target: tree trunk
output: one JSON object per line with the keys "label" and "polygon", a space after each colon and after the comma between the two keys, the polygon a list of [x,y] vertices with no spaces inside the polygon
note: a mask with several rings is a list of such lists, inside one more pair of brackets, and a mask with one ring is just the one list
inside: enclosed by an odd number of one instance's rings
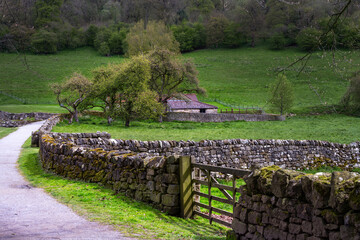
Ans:
{"label": "tree trunk", "polygon": [[109,115],[107,118],[107,121],[108,125],[112,125],[111,124],[113,120]]}
{"label": "tree trunk", "polygon": [[77,109],[75,109],[74,114],[74,118],[76,122],[79,122],[78,116],[78,112]]}
{"label": "tree trunk", "polygon": [[131,120],[127,119],[125,121],[125,127],[130,127],[130,121]]}

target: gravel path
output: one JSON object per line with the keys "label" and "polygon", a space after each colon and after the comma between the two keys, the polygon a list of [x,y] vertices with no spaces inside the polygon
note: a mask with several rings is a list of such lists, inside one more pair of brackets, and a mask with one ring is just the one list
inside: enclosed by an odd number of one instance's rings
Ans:
{"label": "gravel path", "polygon": [[59,203],[54,199],[48,195],[41,189],[31,187],[18,172],[17,165],[17,160],[19,156],[22,145],[30,135],[32,131],[36,130],[41,126],[42,122],[36,122],[22,127],[0,140],[0,239],[129,239],[123,237],[119,232],[112,230],[109,226],[104,226],[94,222],[90,222],[77,215],[66,206]]}

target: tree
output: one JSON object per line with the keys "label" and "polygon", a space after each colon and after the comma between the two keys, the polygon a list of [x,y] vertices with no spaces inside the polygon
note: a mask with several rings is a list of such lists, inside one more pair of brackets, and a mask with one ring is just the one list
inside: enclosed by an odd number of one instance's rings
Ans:
{"label": "tree", "polygon": [[63,2],[62,0],[37,0],[35,5],[36,9],[36,19],[35,24],[40,27],[44,26],[53,21],[58,21],[60,20],[59,15],[60,17],[60,8]]}
{"label": "tree", "polygon": [[148,88],[148,83],[151,76],[149,59],[148,61],[144,56],[138,56],[133,58],[129,61],[122,64],[115,79],[115,85],[119,92],[119,97],[117,107],[117,115],[125,121],[125,126],[129,128],[131,120],[138,119],[145,119],[157,117],[163,113],[162,105],[156,101],[155,93],[151,92]]}
{"label": "tree", "polygon": [[360,72],[356,72],[352,78],[351,78],[349,86],[341,101],[341,104],[346,112],[356,115],[360,116]]}
{"label": "tree", "polygon": [[207,39],[207,46],[213,48],[217,48],[222,47],[225,39],[225,31],[229,26],[229,22],[224,16],[220,16],[218,17],[214,17],[210,18],[210,19],[206,25]]}
{"label": "tree", "polygon": [[140,21],[133,26],[130,30],[126,37],[127,49],[127,56],[135,56],[139,54],[146,54],[152,50],[159,49],[167,49],[178,54],[179,50],[179,43],[175,39],[170,29],[166,27],[163,22],[150,21],[147,25],[147,27],[144,31],[143,21]]}
{"label": "tree", "polygon": [[73,121],[74,118],[76,122],[79,122],[78,115],[79,111],[84,110],[88,108],[89,104],[86,100],[90,94],[92,85],[88,79],[82,75],[78,73],[73,73],[72,77],[71,77],[62,83],[56,83],[51,86],[53,91],[56,96],[57,101],[60,106],[64,108],[70,113],[70,117],[69,121],[70,125]]}
{"label": "tree", "polygon": [[278,111],[282,115],[288,111],[289,110],[290,110],[293,104],[294,98],[293,90],[291,84],[288,80],[284,74],[279,74],[276,80],[271,89],[271,97],[270,101],[269,101],[273,110]]}
{"label": "tree", "polygon": [[97,68],[93,71],[93,77],[92,81],[93,85],[93,90],[90,97],[94,100],[95,104],[94,105],[98,107],[102,108],[106,118],[107,118],[108,124],[111,124],[113,119],[115,116],[115,112],[116,106],[118,99],[118,89],[115,83],[115,79],[117,72],[120,68],[119,65],[107,65],[109,66],[104,66]]}
{"label": "tree", "polygon": [[160,103],[165,104],[168,99],[180,93],[193,92],[204,94],[205,90],[199,86],[199,82],[197,76],[198,72],[196,70],[194,65],[191,61],[187,61],[183,62],[177,58],[175,54],[167,50],[155,50],[148,54],[147,57],[150,60],[151,76],[149,83],[150,89],[157,93],[157,98]]}

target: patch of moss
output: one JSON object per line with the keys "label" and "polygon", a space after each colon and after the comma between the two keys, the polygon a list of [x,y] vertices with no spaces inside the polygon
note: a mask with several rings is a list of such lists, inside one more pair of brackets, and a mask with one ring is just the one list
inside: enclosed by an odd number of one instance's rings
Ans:
{"label": "patch of moss", "polygon": [[275,165],[271,166],[265,167],[261,169],[260,170],[260,177],[268,179],[266,178],[272,178],[274,172],[277,172],[275,171],[282,169],[278,166]]}

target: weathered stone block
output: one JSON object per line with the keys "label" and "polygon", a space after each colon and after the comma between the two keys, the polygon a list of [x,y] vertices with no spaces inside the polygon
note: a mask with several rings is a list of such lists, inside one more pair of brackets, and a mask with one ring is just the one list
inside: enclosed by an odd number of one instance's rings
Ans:
{"label": "weathered stone block", "polygon": [[150,197],[151,201],[155,202],[156,203],[160,203],[161,201],[161,193],[156,193],[154,192],[150,194]]}
{"label": "weathered stone block", "polygon": [[270,240],[274,239],[278,239],[280,234],[279,228],[278,230],[276,227],[270,226],[266,226],[268,227],[265,227],[264,231],[264,235],[265,239]]}
{"label": "weathered stone block", "polygon": [[312,218],[312,211],[313,209],[311,205],[309,204],[298,204],[296,207],[296,211],[297,217],[301,218],[305,220],[309,220],[309,222]]}
{"label": "weathered stone block", "polygon": [[341,239],[340,236],[340,232],[333,232],[333,231],[329,233],[329,240],[337,240]]}
{"label": "weathered stone block", "polygon": [[356,228],[349,226],[342,225],[341,227],[340,225],[340,236],[342,240],[350,240],[348,239],[354,240],[358,240],[360,239],[360,235]]}
{"label": "weathered stone block", "polygon": [[301,226],[301,228],[302,232],[312,234],[312,223],[308,221],[302,221]]}
{"label": "weathered stone block", "polygon": [[309,235],[305,233],[300,234],[296,235],[296,240],[308,240],[309,238],[308,237]]}
{"label": "weathered stone block", "polygon": [[328,234],[325,228],[325,225],[323,219],[319,217],[313,217],[312,221],[313,223],[313,228],[312,232],[314,236],[319,237],[328,237]]}
{"label": "weathered stone block", "polygon": [[162,200],[161,203],[166,206],[172,207],[180,205],[179,204],[179,196],[170,194],[165,194],[162,196]]}
{"label": "weathered stone block", "polygon": [[262,214],[254,211],[250,211],[248,214],[248,222],[252,224],[260,224],[262,219]]}
{"label": "weathered stone block", "polygon": [[178,185],[169,185],[167,191],[168,194],[172,194],[175,195],[180,193],[180,186]]}
{"label": "weathered stone block", "polygon": [[237,218],[233,218],[232,223],[232,228],[237,234],[244,235],[247,231],[247,224],[246,224],[242,222],[238,219]]}
{"label": "weathered stone block", "polygon": [[249,212],[246,208],[242,208],[240,214],[239,219],[243,222],[247,222],[248,220],[247,221],[248,217],[248,212]]}
{"label": "weathered stone block", "polygon": [[295,224],[294,223],[290,223],[288,227],[289,231],[289,233],[297,235],[298,234],[301,232],[301,225]]}
{"label": "weathered stone block", "polygon": [[256,231],[256,226],[251,224],[248,224],[248,232],[253,233],[257,232]]}

